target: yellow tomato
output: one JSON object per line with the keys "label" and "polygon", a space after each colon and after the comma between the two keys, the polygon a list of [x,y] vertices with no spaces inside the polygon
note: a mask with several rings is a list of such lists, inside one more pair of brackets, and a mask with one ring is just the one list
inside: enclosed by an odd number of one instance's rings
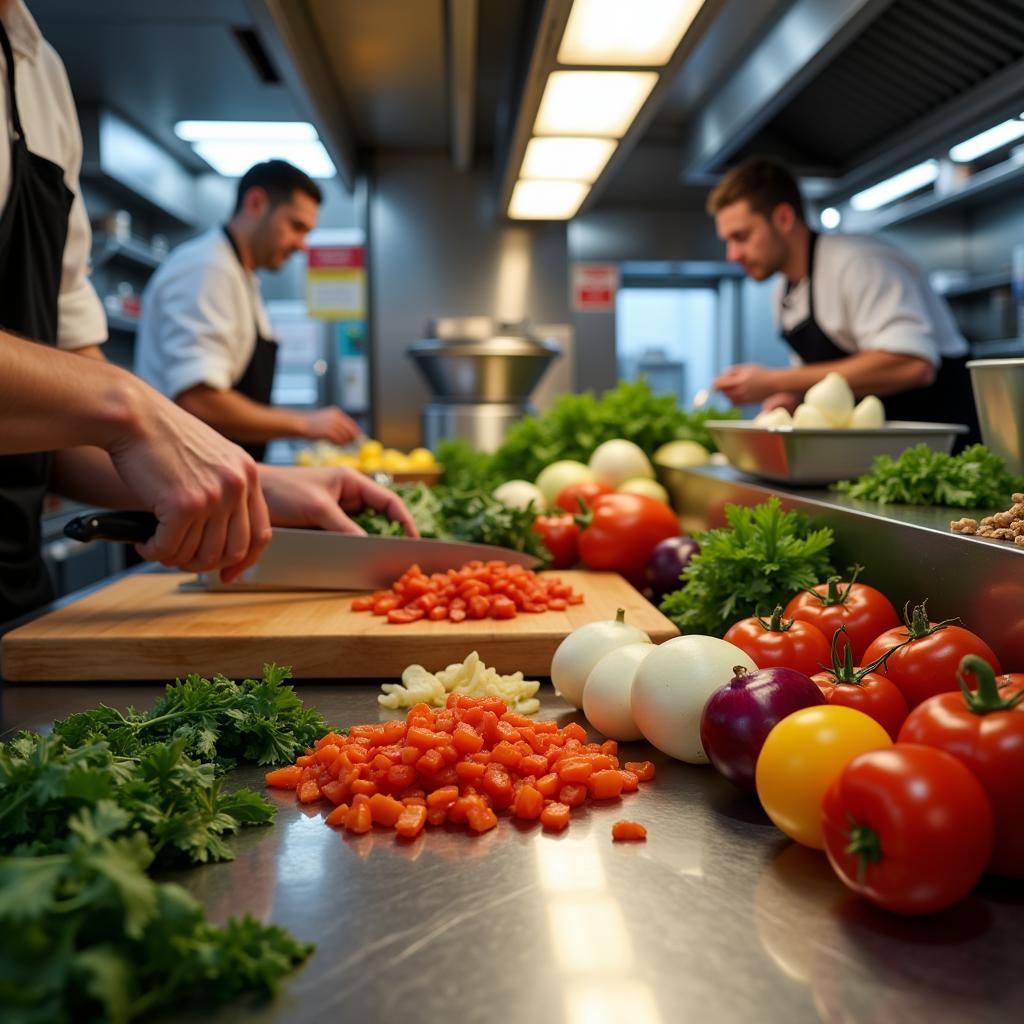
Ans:
{"label": "yellow tomato", "polygon": [[882,726],[867,715],[854,709],[836,705],[823,705],[801,709],[784,718],[769,733],[758,758],[755,775],[757,793],[768,816],[786,835],[804,845],[817,849],[824,849],[821,820],[821,805],[825,792],[850,760],[860,754],[892,745],[892,741]]}

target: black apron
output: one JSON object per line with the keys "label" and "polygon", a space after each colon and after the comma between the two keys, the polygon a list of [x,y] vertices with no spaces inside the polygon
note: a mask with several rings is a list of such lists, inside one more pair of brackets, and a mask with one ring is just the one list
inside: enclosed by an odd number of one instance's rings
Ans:
{"label": "black apron", "polygon": [[[59,292],[66,238],[73,193],[66,187],[62,168],[27,149],[17,104],[14,57],[8,35],[0,23],[0,45],[6,61],[11,124],[10,189],[0,220],[0,328],[52,346],[57,342]],[[41,512],[48,484],[52,453],[0,456],[0,623],[25,613],[53,599],[52,585],[41,555]]]}
{"label": "black apron", "polygon": [[[954,452],[980,441],[980,432],[967,363],[968,356],[942,358],[933,383],[926,387],[913,389],[882,398],[887,419],[965,424],[969,434],[958,436]],[[806,365],[848,358],[850,354],[835,344],[816,321],[814,309],[814,259],[818,233],[811,233],[808,260],[808,318],[791,330],[782,332],[783,338]]]}
{"label": "black apron", "polygon": [[[263,405],[270,405],[278,348],[278,343],[273,339],[262,336],[258,317],[254,316],[256,328],[256,341],[252,357],[238,382],[234,384],[234,389],[248,398]],[[267,447],[266,443],[245,443],[239,445],[259,463],[263,460]],[[243,265],[240,252],[226,225],[223,230],[239,263]]]}

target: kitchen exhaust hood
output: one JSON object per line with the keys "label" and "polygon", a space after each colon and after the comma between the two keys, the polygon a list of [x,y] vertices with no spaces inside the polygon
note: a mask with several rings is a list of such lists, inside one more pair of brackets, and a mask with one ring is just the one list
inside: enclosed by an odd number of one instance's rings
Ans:
{"label": "kitchen exhaust hood", "polygon": [[685,129],[681,177],[694,182],[752,154],[774,155],[794,165],[803,175],[832,179],[835,193],[850,193],[913,164],[1024,108],[1024,3],[1005,0],[795,0],[723,84],[694,115]]}

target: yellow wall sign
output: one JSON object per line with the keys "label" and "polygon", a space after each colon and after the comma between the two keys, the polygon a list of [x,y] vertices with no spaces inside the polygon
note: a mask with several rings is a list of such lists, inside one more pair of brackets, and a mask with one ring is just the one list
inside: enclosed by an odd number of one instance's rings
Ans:
{"label": "yellow wall sign", "polygon": [[366,314],[366,286],[365,255],[364,246],[327,245],[311,247],[308,252],[306,292],[308,314],[313,317],[333,320],[346,319],[364,319]]}

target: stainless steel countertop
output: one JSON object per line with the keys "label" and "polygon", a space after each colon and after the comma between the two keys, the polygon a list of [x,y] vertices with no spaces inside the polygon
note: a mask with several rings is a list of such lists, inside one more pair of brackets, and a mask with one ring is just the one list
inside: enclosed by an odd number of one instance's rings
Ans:
{"label": "stainless steel countertop", "polygon": [[[990,881],[960,906],[925,920],[901,919],[876,910],[842,888],[822,855],[789,843],[765,818],[753,797],[744,796],[709,768],[671,762],[644,744],[622,745],[627,757],[655,759],[658,777],[618,803],[581,809],[560,837],[502,818],[494,831],[475,838],[456,828],[430,829],[408,845],[383,830],[354,838],[325,827],[322,807],[300,808],[289,793],[271,794],[280,809],[274,827],[247,830],[233,843],[238,859],[173,875],[203,902],[215,922],[246,911],[281,924],[318,947],[311,960],[286,981],[282,995],[272,1004],[165,1018],[255,1024],[340,1019],[363,1022],[546,1024],[664,1024],[695,1019],[707,1024],[758,1021],[887,1024],[1008,1021],[1024,1015],[1024,885]],[[1,688],[0,739],[21,727],[46,728],[53,719],[99,702],[147,707],[161,690],[156,686],[35,685]],[[380,720],[373,683],[297,684],[298,693],[336,725]],[[646,844],[612,844],[610,826],[621,817],[639,820],[649,829]],[[542,717],[575,718],[547,685],[542,688]],[[259,787],[262,772],[245,768],[233,777]]]}
{"label": "stainless steel countertop", "polygon": [[[964,625],[980,633],[998,655],[1005,670],[1024,670],[1024,548],[1007,542],[954,534],[949,529],[950,520],[964,516],[963,510],[877,503],[858,500],[824,489],[787,487],[755,479],[729,467],[703,466],[675,472],[666,479],[685,531],[693,532],[724,525],[726,504],[755,505],[777,494],[784,507],[804,512],[817,525],[831,526],[836,536],[831,558],[840,572],[857,563],[866,567],[861,580],[881,589],[900,610],[908,601],[914,606],[926,598],[932,620],[960,617]],[[985,512],[970,512],[978,519]]]}

